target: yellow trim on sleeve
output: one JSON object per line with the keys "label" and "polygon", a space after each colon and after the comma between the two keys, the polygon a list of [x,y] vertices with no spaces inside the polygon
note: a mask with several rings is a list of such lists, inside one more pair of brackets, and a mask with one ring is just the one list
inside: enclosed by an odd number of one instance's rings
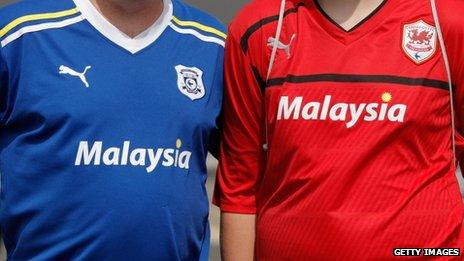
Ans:
{"label": "yellow trim on sleeve", "polygon": [[174,22],[180,26],[187,26],[194,27],[205,32],[211,33],[216,35],[220,37],[221,38],[226,39],[227,35],[221,31],[209,26],[204,25],[200,23],[193,21],[183,21],[178,19],[177,17],[173,16],[172,18],[173,22]]}
{"label": "yellow trim on sleeve", "polygon": [[28,15],[20,17],[14,20],[8,24],[0,30],[0,37],[2,37],[6,35],[6,34],[17,26],[23,23],[32,21],[50,19],[59,18],[72,15],[78,13],[79,9],[76,7],[71,9],[57,12],[49,13],[44,13]]}

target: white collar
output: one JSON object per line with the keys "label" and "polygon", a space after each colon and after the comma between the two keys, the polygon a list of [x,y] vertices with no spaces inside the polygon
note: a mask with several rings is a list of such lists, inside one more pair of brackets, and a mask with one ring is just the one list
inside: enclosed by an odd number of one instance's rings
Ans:
{"label": "white collar", "polygon": [[101,14],[89,0],[73,0],[85,19],[98,31],[111,41],[133,54],[134,54],[155,42],[168,26],[172,20],[173,12],[172,0],[163,0],[164,4],[163,12],[162,13],[155,23],[134,38],[128,36],[113,25]]}

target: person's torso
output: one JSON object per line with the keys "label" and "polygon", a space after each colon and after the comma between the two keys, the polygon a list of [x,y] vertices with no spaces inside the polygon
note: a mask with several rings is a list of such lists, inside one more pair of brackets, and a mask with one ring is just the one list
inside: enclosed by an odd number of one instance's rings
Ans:
{"label": "person's torso", "polygon": [[[461,197],[455,174],[451,144],[450,101],[446,74],[429,1],[386,1],[372,14],[352,30],[345,31],[334,23],[313,1],[287,1],[287,9],[274,65],[265,89],[268,150],[266,170],[263,175],[257,200],[259,205],[257,250],[259,260],[352,259],[389,259],[394,247],[459,247],[463,214]],[[263,18],[258,34],[245,33],[242,39],[246,51],[258,63],[263,84],[276,29],[277,15]],[[259,48],[266,48],[264,58],[259,58]]]}

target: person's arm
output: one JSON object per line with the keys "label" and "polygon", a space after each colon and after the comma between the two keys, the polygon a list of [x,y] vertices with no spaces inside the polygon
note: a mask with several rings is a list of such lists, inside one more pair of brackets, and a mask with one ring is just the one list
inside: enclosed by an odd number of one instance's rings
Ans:
{"label": "person's arm", "polygon": [[220,157],[214,203],[221,208],[222,213],[221,230],[221,253],[224,261],[252,261],[254,257],[256,202],[256,196],[263,167],[264,153],[262,149],[263,137],[262,99],[263,94],[258,81],[253,72],[251,59],[244,53],[240,46],[240,34],[235,31],[233,24],[229,30],[229,34],[226,45],[225,62],[225,91],[223,109],[222,139],[220,149]]}
{"label": "person's arm", "polygon": [[250,261],[254,260],[255,229],[256,215],[252,214],[240,214],[221,212],[221,234],[220,239],[222,260],[226,261],[243,260],[245,261],[250,260]]}
{"label": "person's arm", "polygon": [[6,117],[7,108],[8,104],[8,80],[9,82],[8,70],[5,58],[2,47],[0,44],[0,125],[3,125]]}
{"label": "person's arm", "polygon": [[[213,95],[214,99],[209,99],[208,103],[212,104],[212,106],[215,112],[217,112],[218,116],[216,120],[216,126],[212,132],[210,133],[208,151],[214,158],[219,159],[220,141],[220,132],[222,128],[221,125],[222,121],[221,116],[223,97],[224,77],[224,48],[221,47],[217,55],[216,68],[213,84],[214,92],[217,92],[219,94]],[[226,31],[224,27],[223,31]]]}
{"label": "person's arm", "polygon": [[215,159],[219,159],[219,143],[220,145],[219,136],[219,128],[213,130],[210,136],[208,151]]}
{"label": "person's arm", "polygon": [[[6,108],[7,103],[6,103],[8,83],[8,75],[6,63],[3,55],[3,51],[0,43],[0,125],[3,125],[4,121],[5,113],[7,109]],[[6,251],[3,239],[2,231],[0,231],[0,260],[6,260]],[[0,191],[2,185],[0,180]]]}
{"label": "person's arm", "polygon": [[[455,103],[454,105],[456,109],[455,111],[456,127],[455,139],[456,141],[456,158],[461,168],[461,173],[464,174],[464,86],[463,82],[464,78],[464,67],[461,65],[457,66],[456,61],[452,62],[454,68],[452,68],[453,73],[452,76],[454,87],[454,93]],[[464,48],[464,44],[463,46],[460,48]],[[462,62],[464,63],[464,58]],[[464,56],[464,52],[462,55]]]}
{"label": "person's arm", "polygon": [[460,164],[462,169],[464,169],[464,50],[464,22],[462,21],[461,14],[464,9],[464,2],[455,0],[444,3],[440,1],[437,1],[437,8],[439,20],[444,38],[449,61],[451,69],[451,75],[453,83],[453,93],[455,110],[456,130],[456,159]]}

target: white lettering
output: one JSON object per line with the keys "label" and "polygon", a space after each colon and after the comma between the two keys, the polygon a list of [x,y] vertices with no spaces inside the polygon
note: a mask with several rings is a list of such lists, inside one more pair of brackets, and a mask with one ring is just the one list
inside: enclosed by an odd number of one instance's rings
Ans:
{"label": "white lettering", "polygon": [[[396,104],[390,105],[390,103],[362,103],[358,104],[352,103],[341,103],[331,104],[332,96],[330,95],[326,95],[321,107],[321,103],[313,101],[307,103],[303,103],[303,98],[301,95],[290,100],[288,96],[282,96],[280,100],[277,115],[277,120],[288,120],[290,119],[297,120],[301,118],[305,120],[322,120],[341,121],[345,122],[346,128],[352,128],[361,121],[370,122],[387,120],[391,122],[395,122],[404,123],[407,110],[407,105],[403,104]],[[178,153],[173,151],[169,155],[171,158],[173,153],[177,154],[173,157],[174,163],[177,167]]]}
{"label": "white lettering", "polygon": [[95,165],[100,165],[102,146],[102,142],[100,141],[94,142],[94,144],[89,152],[88,142],[86,141],[81,141],[79,144],[78,150],[75,163],[76,166],[81,165],[81,162],[84,161],[84,165],[90,165],[93,159]]}
{"label": "white lettering", "polygon": [[300,109],[303,98],[304,97],[299,97],[295,98],[290,106],[290,108],[288,104],[288,98],[287,96],[283,96],[280,101],[279,105],[278,112],[277,120],[285,119],[289,119],[291,114],[293,113],[293,119],[296,119],[295,120],[299,118]]}
{"label": "white lettering", "polygon": [[76,166],[92,164],[96,166],[103,164],[107,166],[116,166],[120,165],[124,166],[129,164],[132,166],[144,166],[148,174],[151,173],[158,167],[160,162],[161,162],[164,167],[174,167],[182,169],[189,169],[190,165],[191,151],[181,151],[180,148],[182,143],[179,139],[176,144],[177,149],[167,148],[169,149],[160,148],[156,149],[150,148],[138,148],[131,150],[130,145],[130,141],[124,141],[122,148],[118,147],[110,147],[103,151],[103,141],[95,141],[90,149],[88,141],[80,141],[76,155],[75,164]]}

